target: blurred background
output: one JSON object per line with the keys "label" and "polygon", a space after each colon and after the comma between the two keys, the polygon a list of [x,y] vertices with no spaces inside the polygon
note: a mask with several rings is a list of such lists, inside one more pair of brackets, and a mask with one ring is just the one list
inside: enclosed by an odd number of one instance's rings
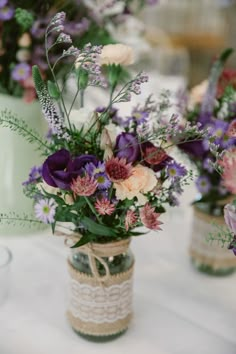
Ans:
{"label": "blurred background", "polygon": [[[152,60],[152,64],[162,75],[183,75],[187,77],[188,84],[190,87],[202,81],[207,77],[212,60],[224,49],[228,47],[236,48],[236,0],[159,0],[159,4],[153,8],[147,7],[143,12],[141,16],[146,26],[146,35],[149,42],[154,48],[155,54]],[[236,55],[233,55],[226,65],[231,68],[236,68]]]}

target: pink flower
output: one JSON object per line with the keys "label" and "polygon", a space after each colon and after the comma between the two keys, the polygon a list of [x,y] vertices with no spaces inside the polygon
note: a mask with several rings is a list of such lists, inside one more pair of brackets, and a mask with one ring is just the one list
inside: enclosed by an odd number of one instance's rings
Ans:
{"label": "pink flower", "polygon": [[236,120],[233,120],[229,126],[228,130],[227,131],[227,135],[230,137],[235,138],[236,136]]}
{"label": "pink flower", "polygon": [[124,158],[119,159],[118,157],[115,158],[113,157],[106,162],[106,172],[109,178],[112,182],[120,182],[125,180],[131,176],[131,172],[132,168],[130,163],[127,164],[126,159]]}
{"label": "pink flower", "polygon": [[91,177],[88,174],[83,177],[78,176],[77,178],[73,180],[70,186],[71,186],[71,190],[73,191],[75,195],[84,196],[91,196],[96,190],[97,186],[97,182]]}
{"label": "pink flower", "polygon": [[111,203],[108,199],[104,198],[103,198],[100,200],[98,199],[95,204],[95,207],[99,214],[102,215],[110,215],[114,212],[115,208],[115,205]]}
{"label": "pink flower", "polygon": [[236,207],[232,204],[227,204],[224,208],[224,217],[226,225],[227,225],[232,232],[236,235]]}
{"label": "pink flower", "polygon": [[231,193],[236,194],[236,149],[235,147],[230,149],[224,154],[223,159],[219,161],[219,165],[223,167],[223,175],[222,173],[223,184]]}
{"label": "pink flower", "polygon": [[153,207],[148,203],[146,203],[145,206],[140,209],[140,217],[143,224],[146,227],[153,230],[161,230],[160,225],[163,224],[162,222],[158,220],[160,214],[155,212],[155,208]]}
{"label": "pink flower", "polygon": [[125,227],[126,231],[128,231],[130,227],[134,226],[136,223],[138,218],[137,217],[137,216],[134,211],[130,210],[128,210],[125,217]]}

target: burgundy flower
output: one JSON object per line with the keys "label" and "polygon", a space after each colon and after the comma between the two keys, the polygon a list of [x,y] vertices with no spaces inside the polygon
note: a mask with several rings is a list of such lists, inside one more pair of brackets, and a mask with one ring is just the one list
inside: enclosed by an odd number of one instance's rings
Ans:
{"label": "burgundy flower", "polygon": [[165,150],[159,147],[157,147],[150,142],[146,142],[142,144],[142,152],[143,158],[147,166],[152,168],[155,172],[159,171],[165,167],[172,159],[168,154],[166,154]]}
{"label": "burgundy flower", "polygon": [[117,156],[116,158],[113,157],[106,162],[106,173],[109,179],[113,182],[119,182],[124,180],[130,177],[132,172],[131,173],[132,168],[130,163],[128,164],[127,165],[126,159],[122,158],[120,160]]}
{"label": "burgundy flower", "polygon": [[138,160],[140,156],[140,148],[139,143],[137,138],[134,134],[130,133],[122,133],[117,136],[115,148],[116,153],[116,157],[123,158],[124,158],[129,162],[134,162]]}

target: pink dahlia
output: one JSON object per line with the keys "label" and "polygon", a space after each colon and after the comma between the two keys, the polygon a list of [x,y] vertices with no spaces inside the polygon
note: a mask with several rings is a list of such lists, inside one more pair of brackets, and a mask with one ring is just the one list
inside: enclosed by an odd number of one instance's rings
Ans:
{"label": "pink dahlia", "polygon": [[70,186],[75,195],[82,196],[91,196],[95,192],[97,187],[97,183],[94,179],[92,176],[91,178],[88,174],[83,177],[78,176],[77,178],[73,180]]}
{"label": "pink dahlia", "polygon": [[126,231],[128,231],[130,227],[134,226],[136,223],[138,218],[137,217],[137,216],[134,211],[130,210],[128,210],[126,215],[125,218],[125,227]]}
{"label": "pink dahlia", "polygon": [[100,200],[98,199],[95,204],[95,207],[99,214],[102,215],[110,215],[114,212],[115,208],[115,205],[111,203],[108,199],[104,198],[103,198]]}
{"label": "pink dahlia", "polygon": [[153,230],[161,230],[160,225],[163,224],[162,222],[158,220],[160,214],[155,212],[155,208],[153,207],[148,203],[146,203],[145,206],[140,209],[140,217],[143,224],[146,227]]}
{"label": "pink dahlia", "polygon": [[106,172],[109,178],[112,182],[120,182],[125,180],[131,176],[131,172],[132,168],[131,163],[127,163],[125,158],[120,158],[120,160],[117,156],[116,158],[112,157],[112,158],[106,161]]}
{"label": "pink dahlia", "polygon": [[223,184],[231,193],[236,194],[236,149],[235,147],[225,152],[223,157],[221,161],[219,161],[220,166],[223,168],[223,175],[222,173]]}

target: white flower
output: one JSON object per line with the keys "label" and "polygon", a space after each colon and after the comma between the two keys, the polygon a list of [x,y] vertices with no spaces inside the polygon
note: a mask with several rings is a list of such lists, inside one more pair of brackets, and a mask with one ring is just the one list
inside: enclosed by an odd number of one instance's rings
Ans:
{"label": "white flower", "polygon": [[116,138],[118,134],[118,130],[116,125],[112,123],[110,123],[104,127],[101,136],[100,147],[103,151],[104,149],[104,159],[111,158],[113,155],[113,150],[116,140]]}
{"label": "white flower", "polygon": [[31,57],[31,52],[27,49],[21,49],[17,51],[16,56],[17,60],[20,62],[22,62],[29,61]]}
{"label": "white flower", "polygon": [[129,65],[134,63],[134,52],[132,48],[131,47],[124,44],[108,44],[103,47],[102,52],[100,56],[100,61],[101,65],[107,64],[105,65],[113,64],[120,65]]}
{"label": "white flower", "polygon": [[83,132],[84,134],[88,132],[88,130],[93,126],[96,130],[97,126],[97,120],[98,120],[97,116],[95,112],[84,107],[77,110],[75,109],[71,111],[70,116],[70,121],[79,131],[83,126]]}
{"label": "white flower", "polygon": [[38,190],[43,193],[44,191],[50,194],[56,195],[60,190],[59,188],[53,187],[49,185],[45,182],[44,181],[37,184],[37,186]]}

